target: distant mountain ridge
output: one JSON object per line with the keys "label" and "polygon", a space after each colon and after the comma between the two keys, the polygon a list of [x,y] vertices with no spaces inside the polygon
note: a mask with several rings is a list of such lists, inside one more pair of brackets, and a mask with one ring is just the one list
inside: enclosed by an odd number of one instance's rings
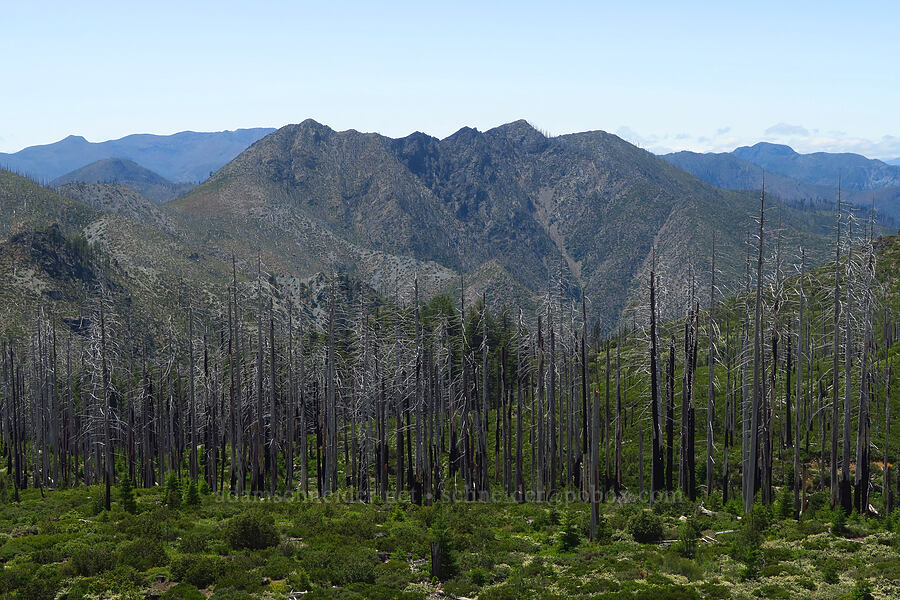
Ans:
{"label": "distant mountain ridge", "polygon": [[760,190],[764,173],[767,191],[785,201],[809,201],[829,204],[836,202],[839,180],[842,188],[842,201],[868,208],[874,201],[877,211],[900,221],[900,168],[855,154],[831,154],[827,153],[799,154],[788,146],[761,143],[750,147],[741,147],[730,153],[700,153],[684,151],[667,154],[660,157],[710,184],[724,189],[741,190]]}
{"label": "distant mountain ridge", "polygon": [[111,158],[97,161],[57,178],[50,182],[50,187],[57,187],[77,182],[92,184],[102,184],[106,183],[123,185],[131,189],[159,205],[192,190],[195,184],[188,183],[174,183],[130,160],[117,158]]}
{"label": "distant mountain ridge", "polygon": [[886,164],[882,161],[851,153],[830,153],[820,152],[809,154],[800,154],[788,146],[763,142],[750,146],[739,147],[733,151],[734,155],[759,166],[771,172],[778,173],[801,181],[818,185],[834,186],[839,178],[844,188],[854,190],[874,190],[900,186],[900,167]]}
{"label": "distant mountain ridge", "polygon": [[0,167],[21,173],[40,180],[48,181],[102,159],[119,158],[131,160],[175,183],[196,183],[204,180],[243,151],[253,143],[272,132],[273,128],[253,128],[218,132],[182,132],[171,135],[136,134],[117,139],[97,143],[89,142],[82,137],[71,135],[55,143],[29,147],[15,153],[0,153]]}

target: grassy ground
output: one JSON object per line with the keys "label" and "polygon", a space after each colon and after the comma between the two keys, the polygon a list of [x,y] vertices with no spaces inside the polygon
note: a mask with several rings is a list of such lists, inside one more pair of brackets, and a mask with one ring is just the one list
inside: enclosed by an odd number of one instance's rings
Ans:
{"label": "grassy ground", "polygon": [[[633,504],[604,504],[600,541],[587,542],[588,508],[585,504],[454,503],[424,507],[392,502],[371,504],[313,500],[239,501],[201,495],[200,506],[165,506],[163,489],[136,491],[136,514],[126,513],[117,493],[111,512],[102,510],[102,488],[86,487],[60,491],[25,491],[20,502],[0,506],[0,594],[5,598],[204,598],[285,598],[292,592],[306,592],[303,598],[653,598],[869,598],[894,598],[900,583],[898,519],[835,518],[827,509],[814,510],[825,498],[814,498],[805,520],[780,519],[778,503],[774,511],[759,509],[749,518],[739,518],[711,499],[712,514],[689,502],[659,501],[652,512]],[[430,573],[430,541],[442,538],[446,563],[457,572],[441,582]]]}

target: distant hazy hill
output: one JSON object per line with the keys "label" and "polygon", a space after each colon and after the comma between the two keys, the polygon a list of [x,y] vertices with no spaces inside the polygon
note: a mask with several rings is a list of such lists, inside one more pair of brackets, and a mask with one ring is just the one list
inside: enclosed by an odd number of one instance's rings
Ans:
{"label": "distant hazy hill", "polygon": [[887,163],[888,164],[892,165],[896,165],[900,166],[900,157],[894,159],[886,161]]}
{"label": "distant hazy hill", "polygon": [[[260,249],[267,264],[301,276],[338,267],[379,289],[392,272],[408,284],[415,269],[421,279],[430,276],[441,289],[453,288],[455,272],[466,274],[469,295],[487,293],[490,302],[534,303],[561,279],[563,294],[575,295],[585,289],[593,311],[606,329],[616,325],[631,301],[644,300],[652,247],[656,245],[660,269],[666,282],[666,304],[682,309],[694,275],[699,283],[708,278],[708,254],[715,234],[722,284],[733,283],[743,274],[746,234],[758,209],[758,199],[713,187],[613,135],[598,131],[548,138],[522,120],[482,132],[467,127],[442,140],[418,132],[399,140],[350,130],[339,132],[309,120],[283,128],[259,141],[193,191],[164,206],[182,216],[196,230],[208,232],[207,247],[224,258],[232,250],[251,260]],[[769,214],[784,225],[783,243],[792,246],[802,243],[815,256],[822,257],[832,219],[804,213],[802,217],[774,202]]]}
{"label": "distant hazy hill", "polygon": [[185,193],[193,188],[196,184],[186,183],[176,184],[130,160],[117,158],[100,160],[75,170],[51,181],[50,186],[55,187],[77,182],[97,184],[106,183],[119,184],[128,187],[155,203],[160,204]]}
{"label": "distant hazy hill", "polygon": [[[874,199],[877,210],[900,221],[900,185],[895,184],[895,171],[900,172],[900,167],[891,167],[882,162],[853,154],[823,154],[799,155],[786,146],[777,146],[770,144],[756,144],[754,152],[748,152],[749,148],[739,148],[732,153],[698,153],[685,151],[662,155],[663,159],[707,182],[723,189],[742,190],[760,190],[764,170],[767,191],[785,201],[807,201],[834,203],[837,197],[838,174],[841,174],[843,191],[841,200],[862,207],[869,207]],[[872,187],[881,181],[886,187]],[[812,172],[820,173],[818,177],[811,177]],[[864,181],[871,187],[860,187]],[[829,181],[827,174],[833,175],[834,179]],[[797,178],[796,174],[807,178]]]}
{"label": "distant hazy hill", "polygon": [[[711,184],[724,189],[741,190],[761,190],[764,171],[761,167],[730,153],[699,153],[687,151],[662,155],[663,159],[680,168]],[[806,199],[829,195],[832,188],[828,186],[816,186],[774,172],[765,172],[765,182],[767,191],[783,199]]]}
{"label": "distant hazy hill", "polygon": [[173,182],[186,183],[203,181],[213,172],[231,160],[253,143],[274,130],[267,128],[256,128],[231,131],[201,133],[188,131],[166,136],[143,134],[130,135],[119,139],[96,143],[89,142],[80,136],[70,136],[56,143],[30,147],[12,154],[0,153],[0,167],[22,173],[41,180],[49,181],[96,161],[108,158],[124,158],[133,161]]}
{"label": "distant hazy hill", "polygon": [[766,169],[770,172],[777,173],[805,182],[819,185],[834,186],[840,177],[844,189],[861,190],[873,190],[891,187],[900,187],[900,167],[887,164],[881,161],[850,153],[825,153],[799,154],[788,146],[762,142],[749,147],[740,147],[732,151],[734,155]]}

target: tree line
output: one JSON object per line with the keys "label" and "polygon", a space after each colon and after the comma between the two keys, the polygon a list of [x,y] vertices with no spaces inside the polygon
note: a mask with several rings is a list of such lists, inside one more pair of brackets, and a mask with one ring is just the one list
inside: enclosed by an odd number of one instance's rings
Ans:
{"label": "tree line", "polygon": [[[874,220],[859,226],[855,215],[837,210],[834,265],[808,270],[802,250],[785,249],[776,234],[768,241],[764,191],[756,230],[748,237],[744,288],[728,296],[716,286],[715,240],[711,241],[707,270],[708,294],[696,285],[682,316],[662,318],[659,302],[666,283],[651,257],[643,304],[634,308],[632,324],[607,336],[591,326],[587,300],[572,302],[553,284],[535,314],[506,308],[490,311],[485,297],[467,307],[461,277],[458,300],[442,295],[422,301],[417,280],[405,303],[345,294],[343,279],[331,279],[318,319],[301,318],[260,262],[253,282],[234,276],[220,303],[192,303],[159,325],[163,340],[151,341],[120,315],[103,285],[94,294],[81,327],[65,327],[46,310],[36,316],[28,334],[3,340],[0,443],[16,498],[20,489],[104,484],[108,507],[111,487],[121,477],[147,488],[183,476],[221,493],[269,495],[291,492],[327,496],[344,490],[363,503],[402,494],[421,504],[452,496],[482,501],[499,495],[515,501],[545,501],[572,490],[592,503],[592,528],[597,524],[599,503],[637,491],[650,503],[677,489],[693,500],[713,494],[740,499],[748,512],[756,502],[773,503],[776,484],[793,491],[795,513],[799,515],[810,492],[828,488],[832,505],[868,513],[872,489],[880,492],[882,509],[892,509],[890,432],[895,326],[877,274]],[[870,465],[882,457],[883,481],[874,481]]]}

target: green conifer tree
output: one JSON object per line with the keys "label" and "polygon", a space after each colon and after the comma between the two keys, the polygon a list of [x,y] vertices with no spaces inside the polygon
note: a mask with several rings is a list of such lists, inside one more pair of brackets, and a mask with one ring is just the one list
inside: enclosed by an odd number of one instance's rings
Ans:
{"label": "green conifer tree", "polygon": [[136,513],[137,509],[135,498],[130,478],[127,475],[120,478],[119,493],[120,501],[124,510],[129,513],[132,514]]}
{"label": "green conifer tree", "polygon": [[178,509],[181,503],[182,496],[180,483],[175,475],[176,474],[170,474],[166,482],[165,501],[169,508],[174,509]]}

